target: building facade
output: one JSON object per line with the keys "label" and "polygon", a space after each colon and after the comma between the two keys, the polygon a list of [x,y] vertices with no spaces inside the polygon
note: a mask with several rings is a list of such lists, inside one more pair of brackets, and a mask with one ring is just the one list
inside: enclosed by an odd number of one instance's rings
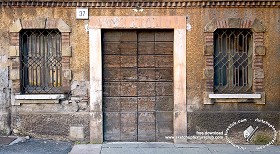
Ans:
{"label": "building facade", "polygon": [[[209,1],[198,0],[194,1],[86,1],[12,1],[1,1],[0,46],[0,86],[2,91],[0,97],[0,134],[7,134],[11,132],[45,138],[88,141],[95,143],[107,141],[148,141],[157,142],[168,141],[177,143],[194,142],[206,143],[210,140],[186,140],[184,136],[200,135],[206,132],[221,132],[225,137],[227,128],[236,121],[244,119],[254,127],[254,119],[262,119],[275,127],[275,131],[279,129],[280,89],[280,69],[278,65],[280,56],[280,1],[225,1],[221,0]],[[244,123],[239,126],[231,127],[231,135],[241,135],[248,125]],[[77,16],[83,16],[85,12],[77,12],[77,8],[87,8],[89,17],[84,19],[78,19]],[[262,131],[270,136],[268,128]],[[224,143],[225,139],[214,141]]]}

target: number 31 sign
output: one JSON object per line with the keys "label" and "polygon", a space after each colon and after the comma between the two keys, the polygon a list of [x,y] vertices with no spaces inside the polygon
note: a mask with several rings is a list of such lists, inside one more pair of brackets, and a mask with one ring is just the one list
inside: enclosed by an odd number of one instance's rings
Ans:
{"label": "number 31 sign", "polygon": [[76,19],[88,19],[88,8],[76,8]]}

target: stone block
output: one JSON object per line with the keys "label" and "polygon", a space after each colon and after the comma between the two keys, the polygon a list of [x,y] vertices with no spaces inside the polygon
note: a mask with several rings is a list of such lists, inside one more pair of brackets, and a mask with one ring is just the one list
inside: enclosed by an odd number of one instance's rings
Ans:
{"label": "stone block", "polygon": [[74,140],[83,140],[85,137],[84,131],[84,127],[82,126],[70,126],[69,137]]}
{"label": "stone block", "polygon": [[204,55],[213,55],[214,53],[214,46],[212,45],[205,45],[204,50]]}
{"label": "stone block", "polygon": [[37,17],[36,19],[32,20],[22,20],[22,28],[25,29],[45,29],[46,20],[45,18]]}
{"label": "stone block", "polygon": [[89,86],[89,82],[87,81],[73,81],[71,85],[72,96],[74,96],[87,97],[88,93]]}
{"label": "stone block", "polygon": [[265,32],[265,28],[260,20],[256,19],[255,19],[252,25],[252,27],[253,31],[257,33],[261,33]]}
{"label": "stone block", "polygon": [[205,104],[213,105],[214,104],[214,100],[213,100],[209,98],[209,94],[213,94],[213,92],[203,92],[203,104],[207,105]]}
{"label": "stone block", "polygon": [[213,33],[217,28],[216,22],[217,21],[213,20],[205,26],[204,31],[205,32],[212,32]]}
{"label": "stone block", "polygon": [[264,77],[264,70],[262,69],[255,69],[254,72],[254,78],[261,79],[265,78]]}
{"label": "stone block", "polygon": [[68,80],[72,80],[72,71],[69,69],[64,69],[63,71],[63,75],[64,79]]}
{"label": "stone block", "polygon": [[70,46],[62,46],[62,57],[71,57],[72,55],[72,47]]}
{"label": "stone block", "polygon": [[10,57],[19,57],[19,51],[20,53],[19,46],[10,46],[9,49]]}
{"label": "stone block", "polygon": [[214,79],[214,69],[210,68],[211,69],[208,68],[206,69],[204,69],[204,74],[203,78],[206,79]]}
{"label": "stone block", "polygon": [[265,46],[256,46],[255,49],[255,54],[258,55],[264,56],[266,52],[266,50]]}
{"label": "stone block", "polygon": [[12,32],[16,33],[20,32],[20,31],[22,28],[20,19],[17,19],[10,28],[9,31],[10,32]]}
{"label": "stone block", "polygon": [[228,21],[229,28],[239,28],[240,26],[241,19],[239,18],[229,18]]}
{"label": "stone block", "polygon": [[46,29],[56,29],[57,27],[57,19],[51,19],[47,18],[46,21]]}
{"label": "stone block", "polygon": [[10,75],[10,79],[13,80],[19,80],[20,78],[20,74],[19,69],[11,69]]}
{"label": "stone block", "polygon": [[20,93],[21,91],[20,84],[20,80],[19,79],[17,80],[13,80],[12,83],[12,88],[14,93]]}
{"label": "stone block", "polygon": [[61,19],[58,19],[57,22],[57,26],[58,30],[62,33],[66,33],[66,32],[70,33],[71,32],[71,28]]}

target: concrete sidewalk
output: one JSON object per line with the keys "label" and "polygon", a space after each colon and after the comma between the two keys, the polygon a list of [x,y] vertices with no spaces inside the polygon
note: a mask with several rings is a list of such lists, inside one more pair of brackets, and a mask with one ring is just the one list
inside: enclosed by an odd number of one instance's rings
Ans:
{"label": "concrete sidewalk", "polygon": [[71,154],[280,154],[280,146],[269,146],[261,150],[255,149],[260,146],[252,145],[241,145],[247,149],[241,150],[236,148],[229,144],[184,144],[162,143],[157,143],[151,142],[147,143],[143,142],[110,142],[112,143],[96,144],[82,144],[74,145],[70,153]]}

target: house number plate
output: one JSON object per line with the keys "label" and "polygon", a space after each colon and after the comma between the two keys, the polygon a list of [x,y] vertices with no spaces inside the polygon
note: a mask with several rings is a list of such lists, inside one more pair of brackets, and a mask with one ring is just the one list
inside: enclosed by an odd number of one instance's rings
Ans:
{"label": "house number plate", "polygon": [[76,19],[88,19],[88,8],[76,8]]}

